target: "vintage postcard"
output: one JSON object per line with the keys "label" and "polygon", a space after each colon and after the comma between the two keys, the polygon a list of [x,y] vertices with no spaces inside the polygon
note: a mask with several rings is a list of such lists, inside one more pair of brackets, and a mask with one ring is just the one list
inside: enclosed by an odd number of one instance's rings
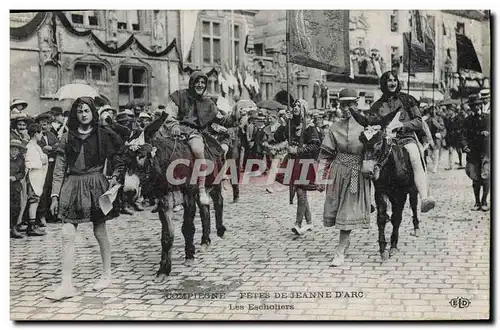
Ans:
{"label": "vintage postcard", "polygon": [[491,215],[490,211],[491,11],[484,10],[107,10],[69,11],[10,11],[10,320],[50,320],[490,320]]}

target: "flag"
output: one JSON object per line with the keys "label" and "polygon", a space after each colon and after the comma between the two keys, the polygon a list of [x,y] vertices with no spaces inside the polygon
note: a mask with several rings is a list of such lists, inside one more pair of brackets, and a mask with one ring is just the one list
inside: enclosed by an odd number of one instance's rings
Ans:
{"label": "flag", "polygon": [[473,44],[471,40],[464,35],[458,33],[456,34],[457,54],[457,69],[460,70],[460,69],[471,70],[478,72],[483,72],[476,52]]}
{"label": "flag", "polygon": [[348,73],[350,65],[349,48],[349,30],[346,28],[349,23],[349,11],[345,10],[287,10],[288,34],[289,32],[288,44],[289,62],[309,67],[320,69],[329,72]]}
{"label": "flag", "polygon": [[419,11],[412,11],[411,24],[411,33],[403,33],[404,42],[403,65],[403,71],[408,73],[408,66],[410,63],[410,69],[411,73],[424,72],[433,72],[435,57],[435,40],[436,40],[434,24],[435,24],[435,20],[434,16],[422,16]]}
{"label": "flag", "polygon": [[425,51],[425,46],[424,23],[419,10],[412,10],[411,13],[410,23],[411,33],[411,46],[418,48]]}
{"label": "flag", "polygon": [[181,50],[183,62],[184,63],[187,61],[188,55],[191,49],[194,37],[198,19],[199,10],[181,10],[181,36],[182,40],[181,45]]}

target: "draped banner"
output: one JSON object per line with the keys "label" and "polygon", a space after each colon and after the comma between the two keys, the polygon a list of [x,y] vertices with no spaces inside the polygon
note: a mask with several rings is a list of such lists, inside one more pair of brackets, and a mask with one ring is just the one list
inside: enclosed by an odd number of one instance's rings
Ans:
{"label": "draped banner", "polygon": [[[45,21],[46,17],[48,16],[49,12],[38,12],[27,24],[17,27],[10,27],[10,38],[16,40],[23,40],[28,38],[38,31]],[[10,14],[16,14],[15,12]]]}
{"label": "draped banner", "polygon": [[435,47],[435,27],[434,29],[435,20],[434,16],[427,16],[425,17],[418,14],[412,17],[412,26],[411,41],[410,38],[410,33],[403,33],[403,38],[404,42],[403,49],[403,71],[408,73],[408,62],[411,61],[410,66],[411,73],[424,72],[432,72],[434,67]]}
{"label": "draped banner", "polygon": [[194,37],[198,19],[199,10],[181,10],[181,30],[182,42],[181,49],[182,59],[184,62],[187,61],[189,53],[190,52]]}
{"label": "draped banner", "polygon": [[[63,12],[55,12],[57,17],[66,30],[68,30],[71,34],[82,37],[91,36],[94,41],[99,48],[108,53],[113,54],[117,54],[121,53],[126,50],[135,42],[140,50],[147,55],[153,57],[162,57],[166,55],[175,47],[177,54],[180,55],[177,47],[176,38],[162,51],[157,53],[149,49],[143,45],[132,35],[121,45],[115,48],[109,46],[105,43],[100,40],[91,30],[83,31],[79,31],[75,29],[69,21],[66,16]],[[182,58],[179,56],[179,58],[182,63]]]}
{"label": "draped banner", "polygon": [[349,20],[349,11],[345,10],[289,10],[287,13],[287,18],[289,37],[288,44],[289,62],[334,73],[348,73],[350,65],[349,52],[349,32],[348,28]]}
{"label": "draped banner", "polygon": [[471,40],[464,35],[456,33],[457,53],[457,68],[458,70],[462,69],[471,70],[478,72],[483,72],[479,61],[473,44]]}

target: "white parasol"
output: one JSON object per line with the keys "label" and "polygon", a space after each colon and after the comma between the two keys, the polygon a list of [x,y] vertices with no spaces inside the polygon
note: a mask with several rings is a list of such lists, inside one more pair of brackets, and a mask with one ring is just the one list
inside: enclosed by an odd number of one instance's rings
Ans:
{"label": "white parasol", "polygon": [[54,98],[59,100],[68,99],[76,99],[82,97],[91,97],[93,98],[100,97],[100,95],[94,88],[89,85],[81,84],[67,84],[69,85],[62,86],[57,92]]}

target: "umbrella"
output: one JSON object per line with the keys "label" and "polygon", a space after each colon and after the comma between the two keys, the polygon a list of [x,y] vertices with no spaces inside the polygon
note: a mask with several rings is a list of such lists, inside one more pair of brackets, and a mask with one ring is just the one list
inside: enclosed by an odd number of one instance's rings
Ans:
{"label": "umbrella", "polygon": [[57,92],[54,98],[57,98],[58,100],[69,99],[76,99],[82,97],[91,97],[93,98],[101,96],[94,88],[88,85],[82,84],[69,84],[60,88]]}
{"label": "umbrella", "polygon": [[259,102],[257,105],[258,108],[272,110],[278,110],[285,109],[286,107],[280,103],[276,101],[272,100],[266,100]]}

